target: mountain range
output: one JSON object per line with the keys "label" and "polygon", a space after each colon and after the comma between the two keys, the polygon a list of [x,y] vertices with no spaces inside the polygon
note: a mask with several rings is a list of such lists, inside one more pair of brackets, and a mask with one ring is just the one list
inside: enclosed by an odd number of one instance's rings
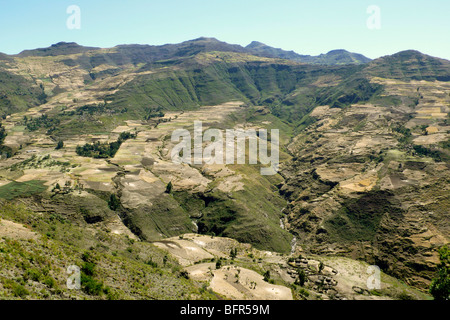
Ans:
{"label": "mountain range", "polygon": [[[307,63],[329,65],[352,64],[363,64],[372,61],[363,55],[349,52],[345,50],[332,50],[326,54],[322,54],[318,56],[300,55],[292,51],[286,51],[268,46],[260,42],[254,41],[245,47],[238,45],[232,45],[213,38],[200,37],[200,38],[178,44],[170,44],[158,46],[142,45],[117,45],[118,50],[128,56],[133,51],[141,57],[134,57],[142,62],[148,62],[178,57],[193,55],[201,52],[218,51],[245,53],[264,57],[284,59]],[[68,55],[98,50],[101,48],[79,46],[75,43],[60,42],[47,48],[23,51],[16,56],[20,57]]]}

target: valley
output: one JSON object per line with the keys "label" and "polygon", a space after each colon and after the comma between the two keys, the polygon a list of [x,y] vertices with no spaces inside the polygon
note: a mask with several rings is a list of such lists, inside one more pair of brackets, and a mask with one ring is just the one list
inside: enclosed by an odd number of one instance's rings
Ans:
{"label": "valley", "polygon": [[[8,87],[0,80],[0,110],[6,135],[1,145],[0,180],[0,233],[3,259],[0,280],[1,297],[132,299],[266,299],[270,300],[371,299],[431,299],[428,290],[439,262],[438,249],[449,243],[449,166],[450,62],[410,50],[371,61],[357,55],[335,52],[310,60],[256,44],[246,48],[205,37],[175,45],[155,46],[130,45],[104,49],[62,43],[0,59],[0,74],[9,77]],[[280,171],[270,176],[260,175],[261,164],[177,164],[171,160],[172,134],[177,129],[193,130],[194,121],[201,121],[206,129],[278,129],[280,133]],[[79,265],[96,262],[96,271],[90,276],[103,283],[102,290],[93,291],[85,281],[81,292],[64,289],[66,261]],[[25,255],[54,256],[51,267],[39,258],[32,263],[42,276],[32,277],[13,261]],[[382,270],[380,289],[367,289],[368,266],[376,265]],[[81,146],[97,146],[103,153],[81,154]]]}

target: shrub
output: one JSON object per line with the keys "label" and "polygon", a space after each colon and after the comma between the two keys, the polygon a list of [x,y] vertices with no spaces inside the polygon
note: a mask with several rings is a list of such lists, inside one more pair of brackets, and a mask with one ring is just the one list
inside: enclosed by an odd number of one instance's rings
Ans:
{"label": "shrub", "polygon": [[95,271],[95,263],[89,262],[84,262],[83,266],[82,266],[81,270],[85,275],[89,276],[93,276]]}
{"label": "shrub", "polygon": [[152,266],[150,267],[157,268],[158,266],[158,264],[151,259],[153,258],[150,258],[146,263],[146,264]]}
{"label": "shrub", "polygon": [[320,261],[318,268],[318,272],[321,273],[323,271],[324,267],[324,265],[322,261]]}
{"label": "shrub", "polygon": [[299,294],[305,297],[309,297],[309,291],[308,291],[305,289],[301,288],[299,291]]}
{"label": "shrub", "polygon": [[450,300],[450,249],[448,246],[444,246],[439,249],[440,261],[437,267],[437,276],[433,280],[430,287],[430,292],[435,300]]}
{"label": "shrub", "polygon": [[270,282],[270,271],[268,270],[263,274],[264,280],[264,281],[269,282]]}
{"label": "shrub", "polygon": [[42,275],[40,271],[36,269],[29,269],[26,274],[27,274],[28,278],[34,281],[38,282],[41,278]]}
{"label": "shrub", "polygon": [[111,194],[108,203],[108,205],[111,210],[115,211],[119,208],[121,203],[119,198],[114,194]]}
{"label": "shrub", "polygon": [[55,279],[52,278],[52,277],[48,277],[44,280],[44,284],[48,286],[49,288],[53,288],[56,287],[56,283]]}
{"label": "shrub", "polygon": [[104,290],[103,284],[102,283],[97,281],[90,276],[83,274],[82,273],[81,278],[81,282],[83,290],[86,294],[93,295],[100,295]]}
{"label": "shrub", "polygon": [[15,284],[13,287],[13,292],[14,296],[23,298],[24,297],[28,295],[29,295],[28,289],[27,291],[26,288],[19,284]]}
{"label": "shrub", "polygon": [[230,255],[231,259],[235,259],[237,255],[237,248],[234,248],[230,250]]}
{"label": "shrub", "polygon": [[220,269],[222,266],[222,259],[219,258],[216,262],[216,269]]}

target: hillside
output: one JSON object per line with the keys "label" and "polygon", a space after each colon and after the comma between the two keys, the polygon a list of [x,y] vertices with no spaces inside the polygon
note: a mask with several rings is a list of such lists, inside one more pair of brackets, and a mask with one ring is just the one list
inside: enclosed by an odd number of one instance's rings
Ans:
{"label": "hillside", "polygon": [[370,74],[370,84],[383,86],[379,94],[370,98],[367,103],[359,103],[343,108],[318,107],[309,115],[315,122],[294,139],[289,148],[292,154],[297,155],[282,173],[287,182],[280,190],[292,200],[287,216],[291,229],[299,232],[298,237],[316,253],[337,252],[370,260],[378,265],[382,265],[393,274],[407,278],[408,283],[424,287],[432,277],[437,259],[435,248],[448,242],[449,227],[448,206],[449,151],[448,146],[449,84],[435,79],[445,79],[450,72],[447,61],[430,57],[416,52],[403,52],[393,56],[374,60],[361,74]]}

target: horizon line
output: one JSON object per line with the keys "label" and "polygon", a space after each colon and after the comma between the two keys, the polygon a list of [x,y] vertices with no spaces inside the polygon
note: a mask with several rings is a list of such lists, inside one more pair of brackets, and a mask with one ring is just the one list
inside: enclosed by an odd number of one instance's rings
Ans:
{"label": "horizon line", "polygon": [[236,45],[241,47],[245,49],[249,45],[254,42],[257,42],[269,47],[287,52],[292,52],[299,55],[307,56],[311,56],[313,57],[327,54],[333,51],[342,50],[350,53],[359,54],[373,61],[374,60],[402,52],[409,51],[416,51],[423,54],[436,58],[445,60],[450,61],[450,59],[434,56],[412,48],[406,49],[372,58],[363,53],[352,51],[342,48],[337,48],[329,50],[325,53],[316,54],[300,53],[293,50],[287,50],[282,48],[274,47],[258,40],[254,40],[245,46],[240,44],[232,43],[220,40],[215,37],[200,36],[196,38],[186,40],[179,42],[170,42],[162,44],[136,43],[122,43],[111,46],[100,47],[89,45],[81,44],[75,41],[61,41],[53,43],[47,46],[37,47],[28,49],[24,49],[16,53],[10,53],[4,52],[0,50],[0,54],[4,54],[10,56],[15,56],[21,54],[22,52],[50,48],[55,45],[64,43],[68,44],[72,43],[82,47],[90,47],[94,49],[110,49],[115,48],[121,46],[130,46],[134,45],[145,46],[152,46],[159,47],[169,45],[175,45],[180,44],[186,42],[194,41],[202,39],[213,39],[217,41],[231,45]]}

